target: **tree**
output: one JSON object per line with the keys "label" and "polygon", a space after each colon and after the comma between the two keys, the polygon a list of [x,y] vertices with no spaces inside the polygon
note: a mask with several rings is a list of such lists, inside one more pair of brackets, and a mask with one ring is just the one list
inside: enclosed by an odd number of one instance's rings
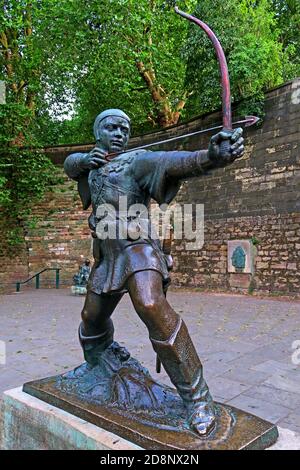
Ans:
{"label": "tree", "polygon": [[[215,0],[212,8],[211,2],[204,0],[198,4],[195,14],[209,24],[219,38],[223,47],[227,58],[231,81],[233,101],[238,101],[246,98],[250,104],[250,110],[248,105],[248,111],[253,113],[261,111],[256,106],[263,98],[264,91],[283,82],[283,60],[282,47],[279,41],[279,31],[276,25],[276,19],[269,0]],[[189,115],[210,111],[220,107],[219,72],[214,51],[205,34],[191,25],[190,34],[185,49],[185,53],[188,63],[186,80],[189,88],[194,90],[193,96],[189,103],[188,110]]]}
{"label": "tree", "polygon": [[1,242],[14,242],[21,240],[22,220],[30,211],[29,206],[43,195],[49,184],[53,180],[54,168],[50,161],[41,153],[30,149],[38,144],[33,129],[41,91],[41,81],[43,61],[43,50],[38,47],[36,29],[41,21],[40,12],[41,2],[24,0],[1,0],[0,34],[0,78],[6,83],[6,104],[0,105],[0,196],[2,225]]}
{"label": "tree", "polygon": [[[36,107],[35,98],[36,90],[39,85],[41,60],[41,52],[34,46],[33,35],[33,23],[36,12],[36,2],[32,2],[27,0],[1,0],[1,7],[0,40],[0,54],[1,76],[5,80],[7,93],[7,107],[2,108],[2,116],[5,127],[6,134],[1,133],[2,145],[5,142],[11,145],[24,143],[26,130],[29,126],[34,116]],[[8,115],[4,116],[6,110]]]}
{"label": "tree", "polygon": [[283,72],[284,80],[292,79],[300,75],[300,4],[299,0],[273,0],[272,3],[273,8],[277,22],[277,26],[279,30],[279,40],[282,45],[284,54],[284,68]]}
{"label": "tree", "polygon": [[[33,137],[41,144],[67,143],[92,140],[92,124],[97,112],[108,107],[120,107],[133,117],[133,132],[138,133],[175,124],[183,117],[187,119],[199,113],[213,110],[220,106],[219,71],[213,48],[203,31],[176,15],[173,10],[174,0],[88,0],[59,0],[1,0],[4,14],[1,20],[1,73],[7,83],[9,107],[1,107],[2,118],[6,109],[2,139],[11,142],[33,141]],[[192,12],[209,24],[219,36],[229,63],[233,101],[243,99],[261,101],[265,89],[278,85],[286,78],[293,78],[299,69],[299,2],[295,0],[221,0],[207,1],[186,0],[177,2],[181,9]]]}
{"label": "tree", "polygon": [[[160,0],[112,0],[104,4],[95,0],[86,3],[82,0],[71,2],[62,0],[59,5],[59,17],[55,30],[51,29],[49,20],[47,20],[48,28],[44,35],[49,39],[51,44],[63,43],[63,47],[57,47],[53,58],[56,77],[63,78],[66,88],[72,91],[72,96],[76,98],[75,106],[76,118],[73,123],[62,124],[63,132],[74,131],[81,140],[84,135],[92,137],[90,130],[97,111],[107,107],[121,107],[130,115],[134,116],[135,130],[141,132],[156,127],[166,127],[177,123],[185,106],[189,93],[185,88],[185,65],[180,53],[188,30],[188,24],[176,15],[168,2]],[[51,76],[47,81],[50,85],[52,101],[57,107],[61,94],[61,86],[54,82]],[[183,7],[190,9],[194,7],[195,1],[182,2]],[[78,122],[77,133],[73,124]],[[66,62],[68,74],[65,73]],[[63,39],[61,33],[63,24]]]}
{"label": "tree", "polygon": [[[183,117],[188,118],[200,113],[211,111],[220,106],[219,73],[215,54],[211,44],[203,31],[179,17],[173,11],[174,1],[152,0],[113,0],[103,3],[93,0],[87,4],[82,0],[71,1],[61,0],[55,30],[51,29],[51,22],[48,18],[44,36],[51,39],[50,43],[56,45],[49,60],[54,67],[46,80],[57,116],[62,96],[72,98],[75,114],[74,119],[57,124],[55,135],[60,135],[60,142],[92,140],[92,123],[98,111],[108,107],[121,107],[130,115],[134,116],[134,133],[140,133],[155,128],[163,128],[176,123]],[[217,0],[213,1],[203,0],[179,2],[180,8],[192,12],[209,24],[219,37],[224,48],[228,61],[231,80],[233,101],[247,100],[246,109],[240,108],[241,112],[261,113],[265,89],[281,84],[285,78],[295,76],[296,71],[292,61],[293,46],[286,40],[289,46],[285,47],[282,34],[285,28],[282,14],[278,14],[280,1],[276,7],[273,0]],[[299,45],[294,27],[294,42]],[[281,4],[281,10],[286,11]]]}

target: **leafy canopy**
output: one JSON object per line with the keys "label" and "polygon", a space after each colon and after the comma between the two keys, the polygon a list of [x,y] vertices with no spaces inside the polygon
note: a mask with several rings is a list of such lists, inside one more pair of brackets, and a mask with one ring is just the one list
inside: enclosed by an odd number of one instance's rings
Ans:
{"label": "leafy canopy", "polygon": [[[6,83],[6,104],[0,106],[0,203],[5,214],[15,220],[21,220],[28,207],[53,183],[53,166],[43,154],[29,149],[47,144],[74,143],[93,140],[92,127],[95,116],[106,107],[120,107],[132,117],[134,134],[157,128],[163,128],[220,106],[219,70],[213,47],[203,31],[174,13],[174,0],[59,0],[0,0],[0,79]],[[231,80],[233,101],[247,100],[247,113],[260,112],[264,91],[300,74],[300,1],[296,0],[183,0],[177,2],[180,8],[194,14],[210,25],[219,38],[227,56]]]}

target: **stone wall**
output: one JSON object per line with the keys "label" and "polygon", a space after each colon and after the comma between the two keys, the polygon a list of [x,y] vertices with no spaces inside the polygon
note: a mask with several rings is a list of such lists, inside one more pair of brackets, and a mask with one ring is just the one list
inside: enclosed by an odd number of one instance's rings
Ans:
{"label": "stone wall", "polygon": [[[236,290],[271,293],[298,294],[300,285],[300,263],[299,259],[300,237],[300,153],[299,149],[300,133],[300,80],[296,80],[266,93],[265,110],[266,114],[263,125],[259,128],[250,128],[245,131],[247,149],[244,157],[229,167],[218,170],[203,178],[197,178],[184,182],[176,199],[178,203],[204,203],[205,219],[205,235],[203,248],[198,251],[186,251],[184,242],[175,241],[173,247],[175,266],[173,276],[174,284],[179,286],[228,291]],[[26,242],[21,257],[9,261],[9,267],[4,275],[0,276],[0,283],[7,284],[24,274],[32,274],[45,267],[61,267],[62,280],[69,284],[79,261],[91,255],[89,232],[87,225],[88,211],[81,210],[75,183],[65,178],[65,182],[50,193],[33,211],[37,221],[35,227],[27,228]],[[236,283],[235,277],[227,272],[227,241],[235,239],[253,239],[256,245],[255,272],[250,283],[245,278]],[[131,142],[132,147],[213,126],[220,123],[220,113],[213,113],[166,130],[134,138]],[[66,156],[75,151],[88,151],[92,144],[52,147],[44,150],[60,168]],[[194,149],[207,147],[211,133],[174,144],[165,144],[164,149]],[[55,278],[51,272],[49,279],[45,276],[45,284],[50,283],[50,277]]]}
{"label": "stone wall", "polygon": [[[88,212],[82,210],[80,199],[77,192],[77,184],[66,177],[61,166],[58,170],[62,177],[63,182],[58,185],[46,194],[45,198],[32,209],[30,222],[24,226],[24,245],[19,248],[23,256],[16,256],[16,249],[12,256],[8,256],[8,249],[4,247],[0,259],[2,268],[0,275],[0,288],[7,292],[15,290],[15,281],[24,280],[43,269],[47,267],[51,268],[56,267],[61,268],[60,275],[60,285],[70,285],[72,278],[78,267],[86,257],[91,257],[91,248],[90,233],[87,223]],[[47,271],[40,276],[40,287],[55,287],[55,271]],[[21,286],[21,290],[35,285],[35,280],[31,280],[28,284]]]}
{"label": "stone wall", "polygon": [[[231,217],[205,221],[205,228],[204,245],[202,250],[194,252],[183,250],[180,244],[175,245],[174,258],[176,269],[172,277],[176,285],[185,287],[189,286],[220,291],[225,290],[238,290],[264,293],[300,295],[300,268],[299,264],[300,236],[300,213],[293,214],[283,214],[241,217],[237,218]],[[236,278],[227,272],[227,240],[248,239],[254,238],[258,241],[254,275],[251,284],[248,276]]]}
{"label": "stone wall", "polygon": [[[28,253],[25,242],[17,249],[11,249],[11,247],[4,246],[0,243],[0,293],[4,291],[10,291],[15,287],[15,283],[20,280],[29,278]],[[2,222],[0,218],[0,229],[3,222]]]}
{"label": "stone wall", "polygon": [[[26,239],[28,250],[28,262],[29,270],[31,274],[35,273],[47,266],[61,268],[60,276],[62,285],[69,284],[78,267],[86,257],[91,257],[91,248],[90,231],[87,224],[88,212],[82,210],[81,203],[77,190],[77,183],[68,179],[61,168],[60,170],[65,182],[56,187],[54,192],[48,193],[46,197],[42,203],[33,209],[32,216],[37,220],[35,228],[27,229]],[[48,285],[51,280],[54,286],[55,272],[48,272],[41,277],[41,281]]]}
{"label": "stone wall", "polygon": [[175,260],[176,270],[174,277],[177,284],[183,286],[194,286],[212,289],[230,290],[234,289],[233,277],[227,273],[227,241],[237,239],[253,239],[257,245],[257,255],[255,261],[255,272],[251,284],[241,281],[240,288],[247,287],[255,291],[271,293],[299,294],[300,281],[300,139],[300,80],[296,80],[266,94],[265,110],[266,114],[263,126],[258,130],[251,129],[246,134],[247,151],[242,159],[226,169],[220,169],[202,179],[190,180],[184,184],[177,198],[178,202],[184,203],[191,202],[204,204],[205,216],[205,242],[202,250],[198,252],[186,252],[183,244],[175,243]]}

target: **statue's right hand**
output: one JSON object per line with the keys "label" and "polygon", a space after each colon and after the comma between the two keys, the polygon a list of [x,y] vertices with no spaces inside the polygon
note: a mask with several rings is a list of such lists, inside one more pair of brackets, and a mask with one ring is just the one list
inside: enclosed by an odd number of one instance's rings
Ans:
{"label": "statue's right hand", "polygon": [[107,163],[107,160],[104,159],[105,155],[106,155],[104,151],[97,147],[94,148],[94,149],[83,157],[81,161],[81,168],[91,170],[96,169]]}

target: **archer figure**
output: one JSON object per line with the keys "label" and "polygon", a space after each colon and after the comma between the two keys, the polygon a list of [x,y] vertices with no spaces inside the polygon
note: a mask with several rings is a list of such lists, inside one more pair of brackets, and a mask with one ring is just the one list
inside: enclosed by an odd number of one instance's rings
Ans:
{"label": "archer figure", "polygon": [[[88,154],[72,154],[65,160],[65,172],[77,182],[84,209],[92,205],[92,212],[89,223],[94,239],[93,246],[94,263],[87,287],[87,294],[82,314],[82,322],[79,328],[79,337],[87,363],[94,368],[101,360],[101,353],[112,344],[114,331],[111,316],[124,293],[129,293],[135,310],[148,329],[152,345],[185,405],[190,427],[200,435],[205,435],[213,429],[215,422],[214,404],[203,376],[202,366],[185,324],[166,299],[165,292],[170,280],[168,259],[163,252],[159,240],[134,234],[127,230],[127,236],[105,237],[100,237],[97,228],[103,216],[99,215],[99,207],[108,204],[115,209],[116,220],[128,227],[133,222],[131,216],[124,219],[119,206],[121,197],[127,196],[127,210],[134,204],[142,204],[148,208],[151,197],[159,204],[169,204],[177,194],[182,180],[203,175],[206,171],[229,164],[242,155],[244,150],[242,132],[240,128],[233,131],[223,131],[212,137],[208,150],[191,152],[185,151],[152,151],[140,150],[124,153],[130,136],[130,119],[122,110],[110,109],[98,115],[93,126],[97,146]],[[119,347],[120,357],[124,352],[123,348]],[[125,353],[124,360],[128,358]]]}

